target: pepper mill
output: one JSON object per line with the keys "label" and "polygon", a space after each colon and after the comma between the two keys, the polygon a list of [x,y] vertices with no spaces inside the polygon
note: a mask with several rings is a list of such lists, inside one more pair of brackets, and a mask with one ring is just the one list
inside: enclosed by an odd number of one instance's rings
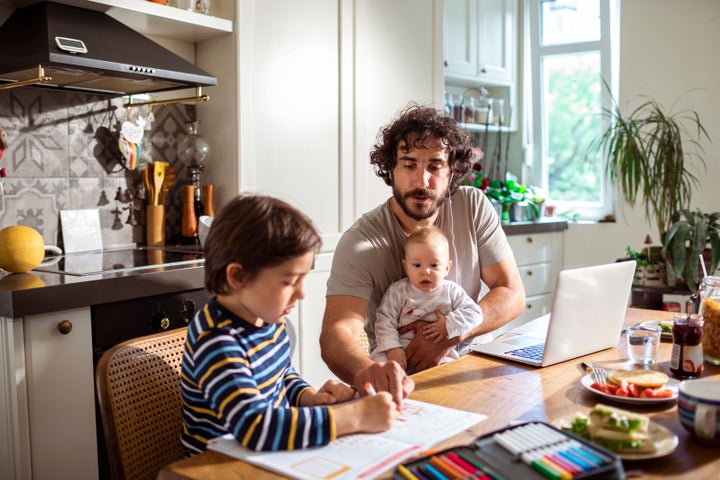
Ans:
{"label": "pepper mill", "polygon": [[208,216],[213,217],[215,216],[213,195],[214,193],[214,185],[210,184],[202,185],[202,192],[204,208],[204,215]]}
{"label": "pepper mill", "polygon": [[191,185],[187,185],[183,187],[183,205],[181,227],[181,233],[184,238],[197,238],[197,219],[195,213],[195,208],[194,204],[195,198],[195,187]]}

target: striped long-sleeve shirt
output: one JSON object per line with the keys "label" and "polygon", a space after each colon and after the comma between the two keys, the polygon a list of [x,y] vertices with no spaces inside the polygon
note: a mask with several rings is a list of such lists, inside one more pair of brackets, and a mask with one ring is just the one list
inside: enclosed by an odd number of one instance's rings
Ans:
{"label": "striped long-sleeve shirt", "polygon": [[309,386],[298,374],[291,363],[289,338],[285,328],[285,322],[258,327],[253,326],[224,308],[213,298],[194,318],[189,326],[182,365],[182,402],[183,420],[182,443],[192,452],[200,452],[205,450],[210,439],[230,433],[245,447],[255,450],[287,450],[327,444],[336,437],[332,409],[326,406],[310,407],[298,407],[300,396]]}

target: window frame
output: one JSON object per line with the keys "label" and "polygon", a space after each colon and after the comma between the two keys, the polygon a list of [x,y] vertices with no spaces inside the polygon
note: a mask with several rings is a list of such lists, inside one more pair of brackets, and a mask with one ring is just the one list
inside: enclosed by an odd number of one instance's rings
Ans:
{"label": "window frame", "polygon": [[[618,54],[619,10],[618,0],[599,0],[601,24],[599,40],[541,46],[541,30],[542,0],[527,0],[525,4],[526,23],[525,30],[527,39],[525,64],[531,74],[525,76],[526,80],[525,89],[529,98],[525,129],[528,142],[526,149],[526,182],[548,190],[547,177],[548,166],[545,151],[546,130],[544,121],[546,117],[542,100],[545,89],[542,76],[542,58],[547,56],[580,54],[594,52],[600,52],[600,67],[602,78],[607,81],[612,92],[617,92],[619,56]],[[601,189],[601,202],[572,202],[552,200],[558,211],[576,214],[578,220],[596,221],[614,213],[615,198],[614,189],[607,179],[603,175]],[[610,108],[612,99],[604,86],[601,92],[602,108]],[[609,125],[609,119],[603,116],[601,123],[603,129]]]}

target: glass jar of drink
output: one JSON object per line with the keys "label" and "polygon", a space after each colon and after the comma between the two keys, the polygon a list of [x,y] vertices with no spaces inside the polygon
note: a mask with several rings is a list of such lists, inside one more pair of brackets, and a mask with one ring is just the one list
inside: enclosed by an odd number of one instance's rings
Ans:
{"label": "glass jar of drink", "polygon": [[672,329],[673,344],[672,349],[672,354],[670,362],[670,370],[676,378],[685,379],[698,377],[702,373],[704,364],[702,340],[703,336],[703,317],[697,314],[675,313]]}
{"label": "glass jar of drink", "polygon": [[702,343],[705,359],[713,364],[720,365],[720,277],[716,276],[706,276],[700,287],[701,297],[699,312],[704,317],[704,334]]}

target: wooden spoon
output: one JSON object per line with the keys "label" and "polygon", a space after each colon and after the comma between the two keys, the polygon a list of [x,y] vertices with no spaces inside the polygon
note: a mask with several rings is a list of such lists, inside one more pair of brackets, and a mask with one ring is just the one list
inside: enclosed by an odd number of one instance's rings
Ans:
{"label": "wooden spoon", "polygon": [[152,171],[152,163],[149,163],[142,172],[142,178],[143,182],[146,192],[146,198],[150,204],[152,202],[154,197],[153,184],[151,181]]}
{"label": "wooden spoon", "polygon": [[159,205],[159,199],[161,192],[163,183],[165,176],[165,165],[163,165],[164,162],[153,162],[153,205]]}
{"label": "wooden spoon", "polygon": [[176,174],[174,168],[168,164],[165,169],[165,178],[163,182],[162,187],[159,198],[159,204],[164,205],[165,201],[170,188],[175,179]]}

